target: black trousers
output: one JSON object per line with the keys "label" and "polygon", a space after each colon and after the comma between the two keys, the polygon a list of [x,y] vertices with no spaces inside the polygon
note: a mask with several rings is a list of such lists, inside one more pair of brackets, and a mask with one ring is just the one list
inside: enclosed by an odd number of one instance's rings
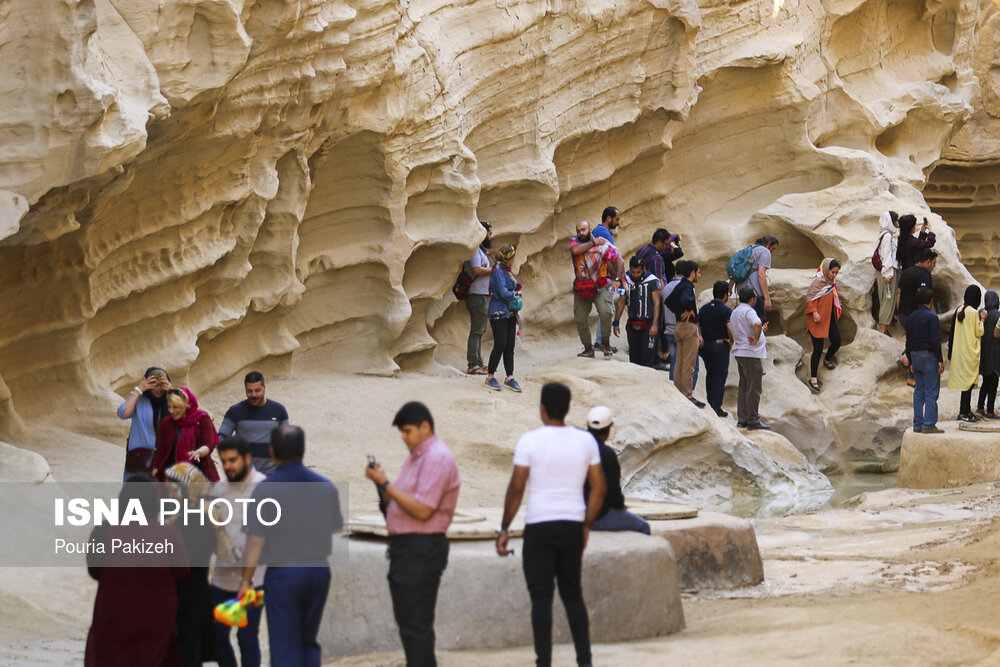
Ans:
{"label": "black trousers", "polygon": [[727,343],[720,343],[713,340],[706,340],[700,352],[706,367],[706,395],[708,404],[717,411],[721,410],[725,391],[726,380],[728,375],[730,348]]}
{"label": "black trousers", "polygon": [[[830,362],[841,346],[842,341],[836,319],[831,312],[831,318],[828,337],[831,342],[825,357]],[[812,339],[813,349],[810,362],[811,377],[817,377],[818,370],[821,358],[823,356],[824,338],[819,338],[813,337],[810,333],[810,338]]]}
{"label": "black trousers", "polygon": [[971,401],[972,387],[960,393],[960,409],[959,414],[962,415],[972,414]]}
{"label": "black trousers", "polygon": [[514,369],[514,349],[516,338],[516,317],[489,319],[494,339],[493,346],[489,359],[488,371],[492,376],[497,370],[502,355],[505,369],[507,376],[512,376]]}
{"label": "black trousers", "polygon": [[996,396],[1000,379],[997,373],[991,373],[983,376],[983,380],[978,397],[978,408],[990,413],[994,412]]}
{"label": "black trousers", "polygon": [[629,345],[629,362],[642,366],[652,367],[653,359],[655,351],[649,348],[649,327],[638,329],[634,329],[630,324],[626,323],[626,332]]}
{"label": "black trousers", "polygon": [[441,576],[447,565],[449,544],[444,534],[405,534],[389,536],[389,557],[390,561],[388,579],[394,614],[403,646],[408,667],[432,667],[436,665],[434,623],[436,603]]}
{"label": "black trousers", "polygon": [[524,532],[522,565],[531,602],[531,616],[537,667],[551,666],[552,638],[552,607],[555,579],[567,616],[575,648],[578,665],[589,665],[591,661],[588,615],[582,594],[581,578],[583,546],[583,522],[563,521],[551,521],[526,525]]}

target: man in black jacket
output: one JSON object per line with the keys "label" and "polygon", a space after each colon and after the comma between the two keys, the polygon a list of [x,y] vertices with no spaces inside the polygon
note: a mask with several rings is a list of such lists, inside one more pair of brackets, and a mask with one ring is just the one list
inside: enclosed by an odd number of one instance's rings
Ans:
{"label": "man in black jacket", "polygon": [[[591,529],[597,531],[633,531],[650,535],[650,526],[646,520],[630,512],[626,508],[620,480],[621,474],[620,465],[614,450],[606,444],[613,422],[612,410],[605,406],[597,406],[588,412],[587,429],[594,437],[598,444],[601,462],[606,482],[606,492],[603,504]],[[590,487],[588,479],[584,486],[584,498],[589,499]]]}
{"label": "man in black jacket", "polygon": [[674,375],[674,384],[683,395],[699,408],[703,408],[706,404],[693,397],[693,378],[698,352],[703,343],[698,322],[698,312],[694,284],[699,278],[701,274],[699,265],[695,261],[683,260],[677,263],[677,274],[682,276],[681,281],[665,300],[665,304],[677,318],[674,333],[677,346],[677,364]]}

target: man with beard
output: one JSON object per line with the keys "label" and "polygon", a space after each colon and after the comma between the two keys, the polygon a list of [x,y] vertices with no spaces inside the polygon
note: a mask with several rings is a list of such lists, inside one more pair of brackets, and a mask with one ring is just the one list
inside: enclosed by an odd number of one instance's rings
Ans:
{"label": "man with beard", "polygon": [[606,240],[591,233],[589,221],[580,221],[576,227],[577,235],[570,240],[570,249],[575,271],[574,286],[574,316],[584,350],[578,356],[591,358],[595,357],[589,326],[589,317],[593,306],[597,307],[600,325],[601,347],[605,357],[611,357],[613,352],[609,343],[612,324],[612,298],[608,288],[624,274],[624,263],[613,245]]}
{"label": "man with beard", "polygon": [[592,232],[595,237],[603,238],[613,245],[615,245],[613,233],[617,231],[621,225],[621,212],[617,207],[611,206],[607,206],[602,213],[602,223],[593,228]]}
{"label": "man with beard", "polygon": [[[235,514],[223,530],[231,543],[230,559],[217,559],[211,581],[211,593],[213,607],[236,596],[241,586],[242,576],[241,559],[248,535],[241,530],[245,522],[246,503],[236,500],[251,498],[258,483],[266,479],[265,475],[255,469],[252,464],[251,446],[246,439],[236,434],[222,441],[217,449],[226,478],[215,484],[214,495],[227,501]],[[247,626],[237,629],[237,640],[240,650],[240,664],[244,667],[257,667],[262,663],[258,634],[263,607],[247,607]],[[215,641],[216,659],[220,667],[236,667],[237,663],[230,641],[231,627],[215,622]],[[258,590],[263,587],[265,567],[257,567],[253,575],[252,586]]]}
{"label": "man with beard", "polygon": [[470,331],[467,344],[467,375],[485,375],[489,370],[484,366],[481,351],[481,341],[486,328],[488,319],[489,289],[491,270],[488,251],[492,248],[493,231],[490,222],[479,221],[486,231],[485,238],[469,261],[468,270],[475,278],[471,284],[465,302],[470,315]]}
{"label": "man with beard", "polygon": [[245,376],[245,390],[247,399],[228,408],[218,432],[219,438],[223,440],[235,434],[243,437],[250,443],[253,467],[267,476],[276,469],[269,452],[271,432],[276,428],[289,423],[289,417],[284,405],[266,398],[266,387],[263,375],[255,370]]}

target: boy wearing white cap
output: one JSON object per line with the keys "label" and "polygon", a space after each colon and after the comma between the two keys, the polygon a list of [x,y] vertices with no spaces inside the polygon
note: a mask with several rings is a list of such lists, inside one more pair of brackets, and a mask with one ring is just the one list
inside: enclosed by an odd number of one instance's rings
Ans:
{"label": "boy wearing white cap", "polygon": [[[646,520],[630,512],[626,508],[620,481],[620,465],[614,450],[606,444],[613,422],[613,414],[607,406],[597,406],[590,410],[587,417],[587,428],[597,441],[599,448],[601,463],[604,473],[607,487],[603,504],[592,526],[592,530],[601,531],[633,531],[650,535],[650,526]],[[590,489],[588,481],[584,486],[584,497],[589,498]]]}

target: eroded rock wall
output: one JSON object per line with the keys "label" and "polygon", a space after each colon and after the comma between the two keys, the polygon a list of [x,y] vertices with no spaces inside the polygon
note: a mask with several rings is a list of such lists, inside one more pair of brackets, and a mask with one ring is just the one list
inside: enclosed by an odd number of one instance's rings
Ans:
{"label": "eroded rock wall", "polygon": [[159,361],[180,381],[204,388],[251,366],[286,371],[304,351],[324,353],[342,370],[380,374],[435,363],[460,364],[466,314],[447,292],[459,264],[481,238],[477,218],[493,220],[500,242],[515,241],[532,336],[567,326],[572,317],[567,242],[578,219],[596,220],[607,203],[621,207],[626,221],[617,245],[631,253],[661,224],[684,236],[686,253],[714,280],[732,251],[765,232],[781,237],[773,283],[779,298],[772,332],[805,340],[802,296],[822,256],[840,257],[847,339],[871,323],[868,303],[877,215],[887,208],[929,214],[939,238],[942,304],[955,300],[969,279],[946,221],[928,211],[921,194],[926,174],[972,111],[979,87],[974,65],[982,6],[973,0],[884,0],[701,2],[678,0],[422,1],[351,0],[177,1],[157,9],[119,0],[76,0],[49,7],[15,0],[2,11],[38,19],[0,22],[0,58],[18,65],[0,76],[5,131],[0,137],[0,301],[6,320],[0,335],[0,424],[10,431],[21,417],[51,419],[82,431],[105,431],[113,391],[131,386],[138,370]]}

